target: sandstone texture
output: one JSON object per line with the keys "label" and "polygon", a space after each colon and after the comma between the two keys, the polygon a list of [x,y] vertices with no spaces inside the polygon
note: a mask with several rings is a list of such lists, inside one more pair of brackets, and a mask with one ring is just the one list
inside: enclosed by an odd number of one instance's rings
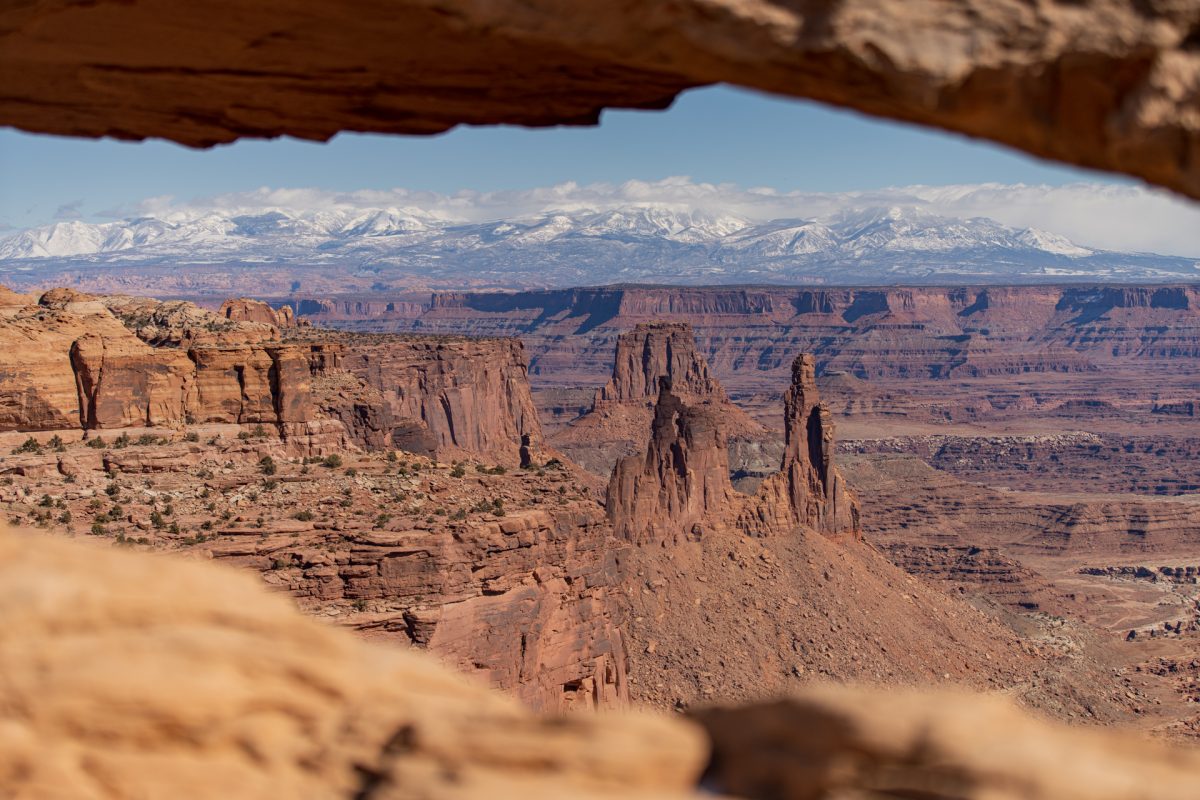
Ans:
{"label": "sandstone texture", "polygon": [[639,323],[634,329],[618,337],[611,376],[606,384],[596,391],[589,410],[560,429],[551,439],[551,443],[578,463],[598,474],[608,475],[619,458],[644,452],[662,379],[670,383],[671,394],[699,413],[719,421],[722,440],[735,456],[731,469],[747,471],[746,453],[768,446],[773,438],[767,430],[730,401],[721,385],[711,374],[707,362],[697,351],[693,331],[687,323]]}
{"label": "sandstone texture", "polygon": [[721,82],[815,100],[994,140],[1036,155],[1133,175],[1200,198],[1200,119],[1196,116],[1200,74],[1195,2],[1132,4],[1112,0],[1068,4],[923,0],[904,2],[781,3],[768,0],[691,0],[679,3],[558,3],[386,2],[358,0],[350,13],[272,0],[247,11],[224,0],[86,5],[40,0],[7,9],[0,18],[0,80],[19,89],[6,104],[1,123],[32,131],[84,136],[161,137],[201,147],[246,136],[327,139],[341,130],[430,134],[461,124],[595,124],[604,107],[664,108],[683,88]]}
{"label": "sandstone texture", "polygon": [[224,318],[240,322],[244,321],[268,324],[278,328],[287,328],[295,326],[295,317],[292,308],[286,304],[275,310],[265,302],[249,298],[238,298],[225,301],[220,308],[218,313]]}
{"label": "sandstone texture", "polygon": [[680,720],[628,716],[541,718],[418,655],[366,643],[300,615],[281,596],[269,596],[248,577],[223,568],[8,532],[0,533],[0,606],[5,622],[0,634],[1,702],[7,710],[0,731],[0,794],[10,797],[132,798],[139,797],[252,798],[692,797],[706,751],[700,733]]}
{"label": "sandstone texture", "polygon": [[346,336],[313,331],[294,341],[312,341],[315,369],[321,373],[343,373],[355,376],[365,389],[383,398],[380,411],[394,422],[392,438],[396,447],[413,452],[454,457],[468,455],[485,456],[511,466],[518,464],[523,440],[533,449],[542,449],[542,434],[527,378],[527,364],[522,344],[518,340],[433,336]]}
{"label": "sandstone texture", "polygon": [[1196,754],[1124,735],[1069,729],[1031,718],[998,698],[955,694],[879,692],[845,687],[812,687],[789,699],[741,708],[707,707],[689,720],[628,714],[540,717],[420,656],[363,642],[303,616],[241,574],[175,558],[131,553],[6,530],[0,533],[0,665],[5,676],[0,699],[9,710],[0,734],[0,792],[13,797],[129,798],[146,796],[348,798],[582,797],[669,798],[734,795],[747,798],[928,797],[1134,800],[1189,796],[1199,764]]}
{"label": "sandstone texture", "polygon": [[523,444],[540,454],[543,440],[528,386],[523,349],[519,342],[438,337],[364,337],[295,330],[289,314],[276,312],[264,303],[243,299],[226,303],[218,316],[185,302],[126,297],[97,297],[56,288],[35,299],[9,293],[7,311],[0,319],[0,431],[98,430],[216,424],[273,425],[300,444],[313,435],[318,419],[341,423],[342,433],[334,437],[368,449],[398,448],[426,455],[487,456],[516,466]]}
{"label": "sandstone texture", "polygon": [[749,535],[789,532],[802,528],[837,537],[861,538],[857,504],[833,464],[835,445],[831,415],[819,402],[812,357],[803,353],[794,360],[792,385],[785,396],[785,448],[779,471],[767,477],[758,493],[749,499],[733,490],[721,418],[710,409],[689,407],[673,393],[671,380],[662,378],[646,455],[621,458],[614,469],[607,494],[607,509],[618,535],[634,540],[679,539],[682,534],[701,539],[703,525],[733,526]]}
{"label": "sandstone texture", "polygon": [[617,535],[630,541],[677,544],[686,537],[697,541],[702,539],[706,525],[720,525],[736,503],[735,494],[729,478],[729,465],[724,433],[718,420],[711,410],[686,406],[672,391],[671,380],[660,380],[660,392],[654,409],[649,446],[644,456],[628,456],[619,460],[613,471],[607,491],[607,512]]}
{"label": "sandstone texture", "polygon": [[1193,792],[1186,774],[1197,758],[1195,751],[1174,750],[1165,762],[1156,759],[1160,746],[1094,731],[1057,729],[1023,715],[999,699],[856,691],[842,687],[823,687],[796,698],[736,709],[710,709],[696,715],[713,739],[714,752],[708,778],[714,787],[744,797],[812,799],[846,797],[912,798],[994,798],[998,800],[1053,800],[1185,796]]}

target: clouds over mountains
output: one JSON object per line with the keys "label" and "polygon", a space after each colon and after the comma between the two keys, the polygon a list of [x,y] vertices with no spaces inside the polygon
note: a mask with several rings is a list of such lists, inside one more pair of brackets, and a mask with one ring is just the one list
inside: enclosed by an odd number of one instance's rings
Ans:
{"label": "clouds over mountains", "polygon": [[465,191],[449,195],[403,189],[340,192],[318,189],[261,189],[184,202],[168,198],[151,198],[123,215],[128,217],[151,216],[168,220],[192,219],[207,214],[254,214],[273,209],[295,214],[372,209],[394,209],[447,222],[481,222],[537,216],[556,210],[568,212],[597,211],[642,204],[740,217],[756,223],[782,218],[821,219],[844,210],[883,206],[920,208],[932,214],[952,218],[987,217],[1009,227],[1045,229],[1091,248],[1200,257],[1200,206],[1160,190],[1103,183],[1081,183],[1055,187],[994,184],[943,186],[914,186],[845,193],[784,192],[764,187],[752,188],[701,183],[680,177],[654,182],[630,181],[620,184],[563,184],[540,188],[494,192]]}
{"label": "clouds over mountains", "polygon": [[1088,184],[1055,187],[1012,185],[919,186],[833,194],[803,193],[698,183],[679,177],[657,182],[556,186],[525,190],[445,195],[408,190],[337,192],[315,189],[264,189],[185,202],[164,198],[147,199],[120,221],[98,223],[70,220],[0,238],[0,261],[28,270],[44,264],[102,267],[126,264],[221,263],[328,264],[340,269],[439,275],[451,283],[457,270],[502,286],[563,285],[633,280],[698,283],[819,281],[824,283],[985,281],[1077,279],[1118,280],[1196,280],[1195,256],[1200,255],[1200,210],[1167,195],[1134,187]]}

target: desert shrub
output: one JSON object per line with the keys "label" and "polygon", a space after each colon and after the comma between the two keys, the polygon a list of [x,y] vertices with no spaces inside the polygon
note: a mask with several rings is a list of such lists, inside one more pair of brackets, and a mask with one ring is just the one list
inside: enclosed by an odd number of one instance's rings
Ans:
{"label": "desert shrub", "polygon": [[48,442],[48,446],[56,452],[64,452],[66,449],[64,441],[59,434],[55,434]]}
{"label": "desert shrub", "polygon": [[454,478],[460,478],[464,477],[466,473],[465,470],[461,464],[456,464],[450,472],[450,476]]}
{"label": "desert shrub", "polygon": [[258,465],[261,473],[267,476],[275,475],[278,470],[277,464],[269,454],[261,458]]}
{"label": "desert shrub", "polygon": [[343,461],[339,454],[330,454],[321,461],[322,466],[332,469],[342,467]]}
{"label": "desert shrub", "polygon": [[93,438],[89,438],[86,443],[86,446],[96,449],[104,449],[107,445],[102,436],[98,436]]}
{"label": "desert shrub", "polygon": [[303,510],[297,512],[292,515],[294,519],[307,522],[314,519],[314,513],[308,510]]}
{"label": "desert shrub", "polygon": [[12,451],[13,454],[21,454],[25,453],[40,454],[43,450],[37,439],[31,436],[27,438],[24,442]]}

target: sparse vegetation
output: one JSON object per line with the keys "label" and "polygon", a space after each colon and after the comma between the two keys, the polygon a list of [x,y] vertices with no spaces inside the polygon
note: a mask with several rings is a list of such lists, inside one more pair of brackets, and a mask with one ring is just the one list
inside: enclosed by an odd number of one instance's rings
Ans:
{"label": "sparse vegetation", "polygon": [[31,436],[11,452],[15,455],[22,454],[41,454],[42,448],[37,439]]}
{"label": "sparse vegetation", "polygon": [[321,462],[322,466],[331,469],[335,469],[341,467],[343,463],[341,456],[337,454],[329,454]]}

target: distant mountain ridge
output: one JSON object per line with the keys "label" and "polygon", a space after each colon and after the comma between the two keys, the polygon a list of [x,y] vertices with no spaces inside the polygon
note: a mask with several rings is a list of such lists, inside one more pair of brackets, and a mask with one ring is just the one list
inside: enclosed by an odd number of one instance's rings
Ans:
{"label": "distant mountain ridge", "polygon": [[334,270],[431,275],[450,284],[457,277],[507,288],[631,282],[702,284],[817,282],[831,284],[1001,282],[1190,280],[1200,278],[1200,261],[1179,257],[1089,249],[1047,230],[1008,227],[985,217],[963,219],[937,215],[918,207],[883,205],[844,209],[822,218],[756,221],[672,204],[633,203],[607,209],[561,210],[486,222],[461,222],[413,208],[341,209],[301,212],[269,207],[257,213],[215,211],[162,218],[150,216],[104,223],[68,221],[22,231],[0,240],[0,270],[34,272],[44,268],[119,268],[125,266],[212,264],[323,266]]}

